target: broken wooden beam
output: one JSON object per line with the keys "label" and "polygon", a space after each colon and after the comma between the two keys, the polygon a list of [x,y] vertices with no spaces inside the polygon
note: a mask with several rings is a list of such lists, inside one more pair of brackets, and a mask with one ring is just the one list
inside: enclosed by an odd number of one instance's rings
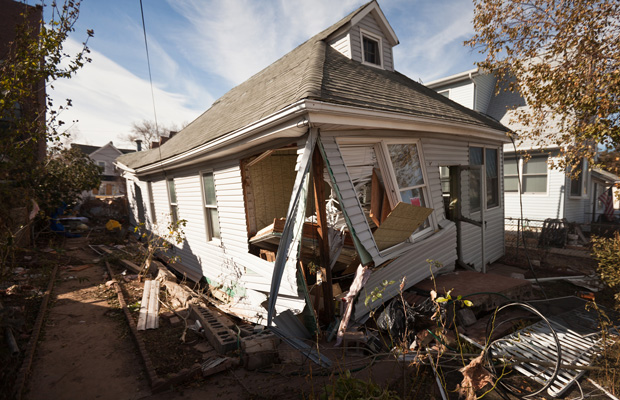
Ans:
{"label": "broken wooden beam", "polygon": [[158,310],[159,308],[159,281],[153,280],[146,280],[144,286],[143,294],[137,327],[138,330],[154,329],[158,328],[159,324]]}

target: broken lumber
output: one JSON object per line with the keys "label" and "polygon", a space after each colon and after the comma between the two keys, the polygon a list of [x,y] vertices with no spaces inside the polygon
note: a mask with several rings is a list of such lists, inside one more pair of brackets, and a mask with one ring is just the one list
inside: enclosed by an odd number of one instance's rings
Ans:
{"label": "broken lumber", "polygon": [[147,280],[144,285],[143,294],[137,327],[138,330],[154,329],[158,328],[159,322],[158,314],[159,302],[159,281],[153,280]]}
{"label": "broken lumber", "polygon": [[137,273],[141,273],[141,268],[132,262],[124,259],[120,259],[120,262],[127,267]]}

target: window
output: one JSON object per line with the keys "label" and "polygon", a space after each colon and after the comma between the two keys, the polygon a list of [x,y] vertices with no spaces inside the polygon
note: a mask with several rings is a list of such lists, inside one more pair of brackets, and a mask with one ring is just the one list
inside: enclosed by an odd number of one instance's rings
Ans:
{"label": "window", "polygon": [[378,66],[382,66],[381,51],[381,38],[373,35],[365,31],[361,30],[362,46],[362,54],[363,62],[368,64]]}
{"label": "window", "polygon": [[[433,208],[429,201],[427,182],[418,143],[408,142],[383,141],[379,143],[370,144],[354,143],[340,143],[341,152],[362,208],[374,224],[371,228],[380,224],[398,202],[403,202],[414,205]],[[413,233],[414,237],[431,229],[431,216]]]}
{"label": "window", "polygon": [[205,217],[205,223],[207,234],[207,240],[210,241],[216,238],[220,238],[220,229],[219,222],[216,199],[216,195],[213,174],[212,172],[202,173],[202,180],[203,198]]}
{"label": "window", "polygon": [[574,173],[579,175],[571,177],[570,188],[570,197],[581,197],[585,193],[584,186],[584,177],[585,171],[583,158],[576,167],[576,171]]}
{"label": "window", "polygon": [[531,157],[527,162],[523,161],[523,174],[522,178],[523,190],[524,193],[547,193],[547,171],[548,155],[537,155]]}
{"label": "window", "polygon": [[[499,206],[499,179],[498,156],[498,150],[494,148],[470,147],[470,165],[475,166],[480,166],[485,169],[486,183],[486,209]],[[470,211],[475,212],[480,211],[482,203],[482,198],[480,193],[482,169],[471,169],[469,176],[469,187]]]}
{"label": "window", "polygon": [[[548,162],[548,155],[544,154],[532,155],[529,160],[525,161],[522,157],[515,158],[514,154],[505,156],[504,165],[504,188],[505,192],[519,192],[519,179],[521,179],[521,188],[524,193],[547,193],[547,184],[548,174],[547,170]],[[519,176],[519,171],[522,174]]]}
{"label": "window", "polygon": [[485,151],[486,179],[487,208],[490,208],[499,206],[499,179],[498,156],[498,149],[486,148]]}
{"label": "window", "polygon": [[173,179],[169,179],[167,182],[168,186],[168,192],[170,208],[172,223],[175,224],[178,222],[178,207],[176,193],[175,184]]}
{"label": "window", "polygon": [[152,182],[148,180],[147,185],[147,189],[149,198],[151,219],[152,224],[156,224],[157,222],[155,206],[155,204],[152,187]]}
{"label": "window", "polygon": [[103,173],[105,173],[106,163],[105,161],[98,161],[97,164],[102,170],[100,171]]}
{"label": "window", "polygon": [[437,93],[447,98],[450,98],[450,91],[448,90],[442,90]]}
{"label": "window", "polygon": [[519,176],[518,171],[519,159],[512,156],[507,155],[504,160],[504,192],[518,192],[519,188]]}

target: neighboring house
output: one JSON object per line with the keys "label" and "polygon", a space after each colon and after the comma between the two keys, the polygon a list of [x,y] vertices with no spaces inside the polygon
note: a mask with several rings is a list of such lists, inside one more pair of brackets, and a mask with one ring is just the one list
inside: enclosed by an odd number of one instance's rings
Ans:
{"label": "neighboring house", "polygon": [[77,148],[90,157],[98,166],[102,168],[101,177],[101,182],[100,187],[92,190],[88,195],[99,197],[114,197],[126,195],[126,185],[119,172],[114,164],[115,159],[120,155],[135,152],[135,150],[127,149],[120,149],[114,146],[112,141],[103,146],[95,146],[80,144],[71,144],[71,148]]}
{"label": "neighboring house", "polygon": [[[512,142],[504,145],[504,183],[505,217],[517,219],[521,218],[521,211],[519,193],[519,180],[522,190],[523,218],[532,220],[559,219],[566,218],[569,222],[586,223],[596,221],[603,212],[603,204],[597,199],[605,190],[620,180],[617,176],[599,169],[590,168],[586,160],[582,161],[578,178],[572,180],[567,171],[551,167],[552,163],[559,160],[559,146],[552,144],[543,148],[538,148],[530,143],[526,142],[518,145],[516,153]],[[426,85],[444,96],[474,110],[487,115],[499,121],[504,125],[516,131],[520,126],[510,122],[512,108],[526,107],[524,99],[519,94],[503,90],[496,94],[496,77],[477,68],[431,82]],[[523,155],[524,150],[531,156],[528,162],[524,162]]]}
{"label": "neighboring house", "polygon": [[[398,294],[398,284],[404,276],[406,289],[432,274],[428,260],[444,266],[433,273],[451,271],[458,262],[480,269],[503,255],[502,145],[507,141],[505,127],[493,120],[453,102],[394,70],[392,49],[399,41],[375,0],[315,36],[220,98],[204,113],[158,149],[123,155],[116,162],[126,178],[133,223],[144,222],[154,231],[162,233],[170,220],[186,219],[185,241],[173,251],[181,260],[177,268],[195,282],[205,277],[213,292],[225,291],[227,303],[220,308],[249,320],[264,323],[275,300],[275,313],[291,310],[298,315],[310,301],[305,289],[314,282],[317,263],[326,268],[326,280],[331,273],[340,282],[350,282],[358,264],[370,266],[372,271],[357,302],[353,318],[359,320],[383,302]],[[381,297],[365,306],[366,295],[387,279],[398,282],[387,286]],[[452,194],[444,205],[442,184]],[[446,181],[440,180],[440,170],[448,171]],[[419,205],[432,209],[429,216]]]}

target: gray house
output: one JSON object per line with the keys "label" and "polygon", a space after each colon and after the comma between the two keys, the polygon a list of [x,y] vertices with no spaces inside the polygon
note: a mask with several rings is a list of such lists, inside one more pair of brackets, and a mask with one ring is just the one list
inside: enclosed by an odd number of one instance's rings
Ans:
{"label": "gray house", "polygon": [[[143,222],[157,233],[172,219],[186,219],[186,241],[174,250],[181,260],[177,267],[192,280],[206,279],[213,293],[222,300],[221,309],[257,323],[288,310],[298,315],[305,308],[320,312],[320,297],[327,311],[339,289],[346,290],[360,263],[371,271],[359,297],[353,318],[362,320],[371,310],[398,293],[398,284],[388,285],[381,298],[365,306],[365,296],[386,279],[406,280],[406,288],[430,276],[429,259],[443,266],[433,273],[450,272],[458,262],[480,269],[503,255],[502,145],[506,142],[506,128],[499,123],[454,102],[395,71],[392,49],[399,41],[376,2],[372,1],[302,44],[219,99],[208,110],[158,149],[123,155],[116,162],[126,178],[134,223]],[[323,292],[310,288],[322,282]]]}

